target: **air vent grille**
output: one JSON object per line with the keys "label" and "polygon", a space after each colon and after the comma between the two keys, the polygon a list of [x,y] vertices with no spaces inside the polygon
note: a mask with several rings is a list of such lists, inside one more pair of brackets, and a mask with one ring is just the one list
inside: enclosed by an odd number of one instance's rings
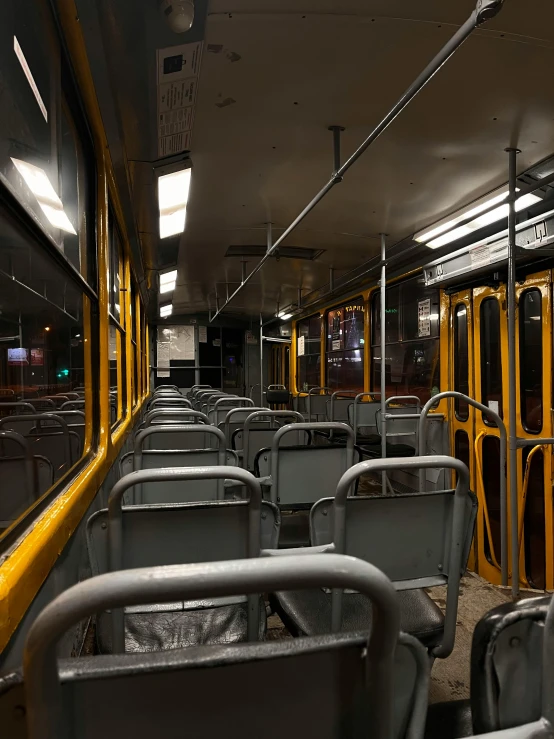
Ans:
{"label": "air vent grille", "polygon": [[[272,257],[276,257],[288,259],[298,259],[312,261],[316,260],[326,250],[302,247],[290,246],[284,246],[278,248]],[[233,245],[228,247],[225,257],[257,257],[261,258],[266,254],[267,246],[249,245]]]}

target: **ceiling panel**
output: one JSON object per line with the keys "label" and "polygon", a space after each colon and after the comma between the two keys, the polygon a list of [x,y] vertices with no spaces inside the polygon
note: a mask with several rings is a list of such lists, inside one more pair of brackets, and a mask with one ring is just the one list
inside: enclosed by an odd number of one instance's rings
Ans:
{"label": "ceiling panel", "polygon": [[[237,284],[241,273],[240,259],[224,258],[229,244],[265,244],[265,223],[271,220],[277,237],[330,177],[333,164],[330,124],[346,126],[341,142],[343,158],[351,154],[474,8],[473,0],[232,0],[211,0],[205,28],[205,43],[192,143],[193,174],[186,229],[178,244],[178,284],[174,297],[174,312],[195,312],[207,308],[208,298],[226,294],[225,282]],[[232,305],[252,314],[295,300],[298,288],[313,290],[328,281],[330,265],[339,272],[352,269],[379,253],[379,232],[387,232],[389,243],[396,243],[507,181],[506,146],[521,148],[520,172],[554,152],[554,88],[550,82],[554,59],[554,3],[550,0],[506,0],[504,10],[474,34],[286,242],[291,245],[321,248],[326,251],[314,262],[270,261]],[[154,252],[158,267],[168,263],[179,242],[158,242],[152,162],[155,150],[155,48],[185,42],[187,37],[169,33],[152,2],[142,0],[138,14],[136,0],[99,0],[114,98],[119,110],[137,223],[145,245]]]}

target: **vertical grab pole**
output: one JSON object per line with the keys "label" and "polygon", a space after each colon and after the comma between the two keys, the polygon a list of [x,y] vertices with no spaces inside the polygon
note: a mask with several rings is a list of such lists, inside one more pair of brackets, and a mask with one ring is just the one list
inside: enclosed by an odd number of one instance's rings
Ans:
{"label": "vertical grab pole", "polygon": [[[385,322],[386,314],[385,310],[386,306],[386,265],[385,261],[386,249],[386,235],[381,232],[381,266],[380,289],[380,321],[381,355],[381,384],[381,455],[384,460],[387,456],[386,441],[386,386],[385,363],[385,353],[386,343],[385,339],[386,321]],[[383,469],[382,474],[382,495],[386,495],[387,485],[387,473]]]}
{"label": "vertical grab pole", "polygon": [[[508,426],[509,444],[509,493],[511,510],[517,512],[517,449],[516,404],[517,400],[516,387],[516,279],[516,219],[517,155],[520,151],[514,147],[507,150],[509,158],[509,198],[508,255],[507,302],[508,324],[508,379],[509,401],[509,422]],[[513,516],[510,523],[512,548],[511,556],[512,564],[512,597],[516,598],[519,591],[519,563],[517,542],[518,538],[518,516]],[[503,536],[504,546],[501,553],[502,563],[507,562],[508,553],[507,548],[507,536]],[[507,507],[505,504],[501,514],[503,530],[507,533]],[[503,578],[503,585],[509,584]],[[503,573],[508,569],[503,567]]]}
{"label": "vertical grab pole", "polygon": [[260,407],[264,407],[263,404],[263,322],[262,315],[260,312]]}

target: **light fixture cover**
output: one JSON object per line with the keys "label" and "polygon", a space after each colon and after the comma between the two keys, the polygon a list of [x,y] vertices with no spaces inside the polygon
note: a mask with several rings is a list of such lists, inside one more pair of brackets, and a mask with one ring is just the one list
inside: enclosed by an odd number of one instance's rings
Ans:
{"label": "light fixture cover", "polygon": [[189,195],[191,178],[191,167],[158,177],[158,190],[160,221],[160,238],[166,238],[183,232],[185,228],[186,210]]}

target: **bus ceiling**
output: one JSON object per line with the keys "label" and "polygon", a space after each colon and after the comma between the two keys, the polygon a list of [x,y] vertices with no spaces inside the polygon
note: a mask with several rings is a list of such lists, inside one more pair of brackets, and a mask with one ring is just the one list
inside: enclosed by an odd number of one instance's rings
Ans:
{"label": "bus ceiling", "polygon": [[[409,0],[306,0],[298,1],[214,0],[195,0],[193,26],[185,33],[173,33],[154,0],[137,5],[130,0],[76,0],[130,238],[146,259],[151,288],[157,295],[150,317],[170,302],[173,315],[225,310],[236,314],[269,315],[294,307],[311,293],[333,282],[337,291],[344,276],[380,260],[380,233],[387,233],[387,252],[417,267],[441,255],[413,238],[507,184],[507,146],[518,146],[518,184],[523,190],[529,183],[522,175],[554,153],[554,95],[548,76],[554,41],[554,8],[549,0],[537,0],[532,14],[523,2],[494,0],[413,3]],[[192,168],[182,231],[160,239],[159,177],[181,169]],[[160,294],[157,272],[178,269],[173,291]],[[543,192],[530,217],[547,210],[550,190]],[[465,245],[461,241],[441,247],[446,254]],[[312,250],[316,258],[298,258],[302,249]],[[233,256],[239,246],[253,256]],[[279,245],[290,248],[291,257],[280,253]],[[537,183],[552,172],[536,174]]]}

